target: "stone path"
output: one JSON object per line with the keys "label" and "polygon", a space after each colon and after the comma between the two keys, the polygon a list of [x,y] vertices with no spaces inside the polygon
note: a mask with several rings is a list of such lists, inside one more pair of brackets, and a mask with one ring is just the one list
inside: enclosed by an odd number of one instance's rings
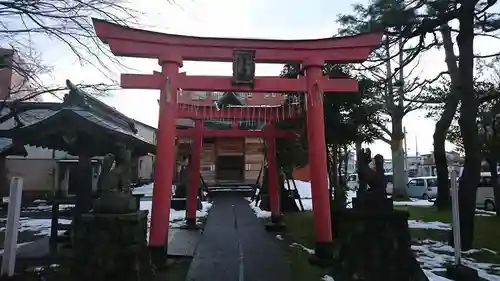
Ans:
{"label": "stone path", "polygon": [[263,224],[255,215],[243,197],[233,193],[219,195],[215,197],[214,204],[210,211],[204,230],[197,247],[196,252],[187,276],[187,281],[286,281],[292,280],[290,269],[284,258],[284,253],[273,236],[265,231]]}
{"label": "stone path", "polygon": [[199,240],[200,232],[184,229],[180,229],[170,228],[168,238],[168,253],[167,253],[169,257],[193,257],[195,252],[196,246]]}

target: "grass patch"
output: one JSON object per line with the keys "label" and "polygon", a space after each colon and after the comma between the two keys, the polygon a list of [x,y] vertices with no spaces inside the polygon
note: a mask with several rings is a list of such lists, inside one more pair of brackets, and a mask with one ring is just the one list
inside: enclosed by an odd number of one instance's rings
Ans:
{"label": "grass patch", "polygon": [[295,281],[302,281],[306,280],[311,281],[318,281],[322,280],[323,276],[327,274],[329,270],[313,266],[309,262],[309,258],[312,256],[307,252],[300,248],[289,246],[295,243],[297,243],[307,248],[314,249],[314,230],[311,212],[305,212],[301,213],[293,213],[285,214],[284,221],[288,229],[283,235],[286,259],[290,266]]}
{"label": "grass patch", "polygon": [[[474,244],[474,248],[486,248],[498,252],[500,252],[500,232],[500,220],[494,216],[476,216],[475,219]],[[410,213],[410,219],[430,222],[437,221],[447,223],[452,223],[452,216],[451,211],[439,211],[433,207],[400,206],[395,209],[406,210]],[[422,234],[428,234],[439,239],[434,240],[447,241],[448,237],[448,231],[444,231],[428,229],[412,229],[412,237],[417,238],[422,237]],[[417,235],[413,235],[414,232]]]}
{"label": "grass patch", "polygon": [[[482,251],[464,254],[465,256],[473,259],[479,262],[500,264],[500,227],[500,220],[494,216],[475,216],[475,227],[474,248]],[[286,214],[284,218],[289,231],[283,236],[288,245],[295,242],[309,248],[314,248],[314,230],[312,216],[312,212],[298,213]],[[321,280],[321,277],[328,273],[323,270],[312,266],[307,261],[309,254],[301,249],[289,247],[287,257],[291,264],[294,275],[299,280]],[[398,210],[407,210],[410,214],[410,219],[418,221],[452,223],[452,218],[451,211],[439,211],[433,207],[407,206],[394,206]],[[427,239],[438,241],[448,244],[450,231],[433,229],[423,229],[411,228],[410,233],[414,244],[419,244],[419,241]],[[442,254],[453,255],[450,253],[444,253]]]}
{"label": "grass patch", "polygon": [[404,206],[393,206],[397,210],[402,210],[410,212],[410,219],[416,220],[420,220],[429,222],[433,221],[437,221],[445,223],[452,223],[452,216],[451,211],[439,211],[434,207]]}
{"label": "grass patch", "polygon": [[[466,255],[480,262],[484,262],[500,264],[500,240],[497,238],[500,237],[500,220],[495,216],[476,216],[475,219],[474,236],[473,247],[476,249],[481,249],[485,248],[497,252],[496,254],[486,250]],[[437,221],[447,223],[452,223],[452,216],[451,211],[440,211],[433,207],[401,206],[397,206],[396,209],[409,211],[410,215],[410,219],[431,222]],[[450,235],[450,231],[437,230],[433,229],[409,229],[413,240],[420,240],[429,239],[442,242],[447,243]]]}

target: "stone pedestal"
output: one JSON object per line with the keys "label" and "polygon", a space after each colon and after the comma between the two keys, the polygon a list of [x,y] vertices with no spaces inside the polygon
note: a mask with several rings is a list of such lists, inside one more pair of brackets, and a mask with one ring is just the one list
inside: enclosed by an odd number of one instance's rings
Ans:
{"label": "stone pedestal", "polygon": [[[339,235],[335,241],[334,250],[334,266],[332,270],[332,275],[336,281],[351,281],[355,280],[364,281],[428,281],[411,250],[410,237],[407,220],[409,216],[408,212],[391,210],[387,203],[383,200],[378,203],[362,204],[359,200],[355,209],[347,210],[344,214]],[[369,209],[364,207],[382,204],[381,209]]]}
{"label": "stone pedestal", "polygon": [[74,269],[75,277],[80,281],[108,281],[113,280],[128,281],[151,280],[152,276],[152,268],[146,239],[147,231],[147,211],[138,211],[133,213],[121,214],[105,214],[91,213],[83,214],[80,219],[80,224],[75,234],[74,241]]}

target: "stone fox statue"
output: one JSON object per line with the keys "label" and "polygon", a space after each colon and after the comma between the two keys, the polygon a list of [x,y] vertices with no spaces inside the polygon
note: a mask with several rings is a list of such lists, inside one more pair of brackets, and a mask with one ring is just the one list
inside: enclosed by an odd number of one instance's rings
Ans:
{"label": "stone fox statue", "polygon": [[121,146],[119,152],[115,155],[111,154],[107,154],[104,158],[102,163],[102,167],[101,174],[98,181],[98,185],[99,191],[120,191],[126,193],[130,193],[131,189],[130,188],[131,159],[131,152],[125,146]]}
{"label": "stone fox statue", "polygon": [[383,156],[377,154],[373,159],[375,166],[375,171],[369,167],[369,163],[372,161],[371,152],[369,148],[365,149],[362,149],[362,155],[361,159],[359,175],[360,179],[364,181],[369,185],[372,192],[379,195],[385,195],[386,189],[386,181],[384,173],[383,162]]}
{"label": "stone fox statue", "polygon": [[94,207],[94,212],[99,213],[112,213],[116,214],[121,213],[127,213],[134,212],[137,208],[137,204],[134,197],[132,196],[130,184],[131,164],[131,152],[123,144],[120,148],[118,153],[114,155],[108,154],[104,157],[102,167],[101,175],[98,181],[98,185],[100,196],[95,202]]}

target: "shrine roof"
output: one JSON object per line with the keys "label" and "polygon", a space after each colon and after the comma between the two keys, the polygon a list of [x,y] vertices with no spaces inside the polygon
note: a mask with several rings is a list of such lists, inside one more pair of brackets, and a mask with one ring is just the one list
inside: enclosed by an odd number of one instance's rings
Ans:
{"label": "shrine roof", "polygon": [[0,156],[15,155],[25,156],[27,155],[27,151],[25,150],[24,146],[20,146],[14,145],[13,140],[9,138],[0,138]]}
{"label": "shrine roof", "polygon": [[226,92],[228,93],[224,93],[216,102],[217,102],[217,106],[222,105],[229,105],[244,106],[248,106],[243,98],[239,97],[239,96],[232,92]]}
{"label": "shrine roof", "polygon": [[[133,119],[129,118],[78,88],[69,81],[66,82],[70,91],[66,94],[62,103],[27,102],[17,102],[7,103],[0,115],[0,153],[13,144],[20,145],[30,145],[66,151],[76,156],[81,151],[85,151],[94,156],[102,155],[116,151],[118,142],[126,144],[138,154],[154,153],[156,146],[139,136]],[[73,143],[67,140],[72,138],[78,139]]]}

